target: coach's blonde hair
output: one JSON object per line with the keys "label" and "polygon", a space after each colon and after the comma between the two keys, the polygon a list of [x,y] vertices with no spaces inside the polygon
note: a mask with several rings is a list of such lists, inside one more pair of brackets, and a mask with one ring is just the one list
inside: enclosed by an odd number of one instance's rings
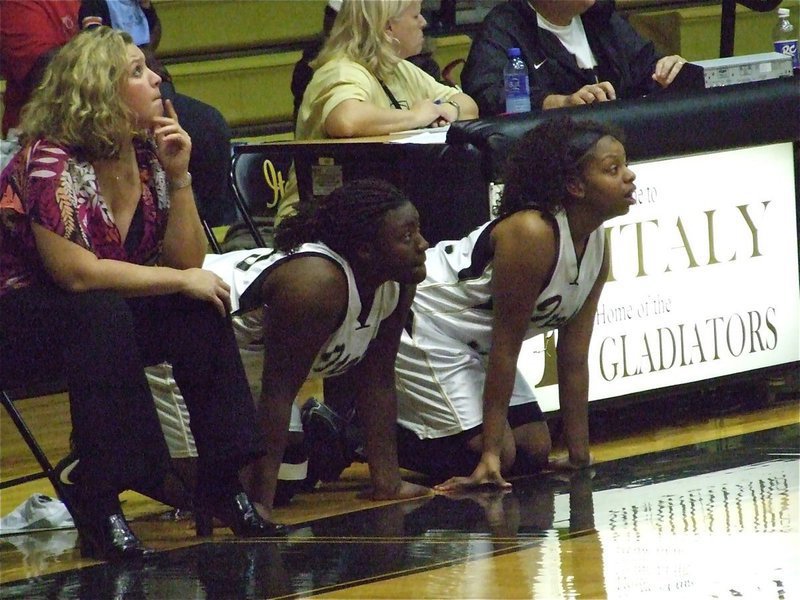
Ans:
{"label": "coach's blonde hair", "polygon": [[311,64],[312,68],[316,69],[328,62],[341,57],[345,57],[362,65],[381,80],[388,78],[401,60],[397,53],[397,42],[386,29],[389,22],[399,16],[412,4],[414,0],[344,0],[329,35],[319,55]]}
{"label": "coach's blonde hair", "polygon": [[57,52],[45,70],[41,83],[37,87],[22,112],[20,127],[22,133],[20,137],[23,144],[42,137],[80,153],[87,160],[117,157],[123,143],[133,136],[146,134],[135,130],[133,114],[121,96],[121,90],[128,73],[127,47],[134,42],[129,34],[104,26],[79,33]]}

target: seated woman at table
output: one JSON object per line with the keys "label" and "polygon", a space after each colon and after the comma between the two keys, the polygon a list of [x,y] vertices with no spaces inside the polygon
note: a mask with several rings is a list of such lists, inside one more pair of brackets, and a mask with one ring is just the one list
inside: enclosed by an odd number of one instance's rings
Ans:
{"label": "seated woman at table", "polygon": [[257,514],[240,484],[238,470],[267,451],[265,440],[255,428],[255,413],[228,314],[231,290],[219,276],[201,268],[206,246],[188,171],[191,143],[170,101],[162,102],[159,76],[146,67],[144,55],[127,33],[104,27],[78,34],[56,54],[23,112],[20,126],[22,147],[0,178],[0,380],[26,381],[43,374],[64,376],[69,393],[74,453],[58,467],[61,491],[78,529],[82,556],[104,559],[138,559],[150,553],[127,526],[118,497],[123,490],[156,488],[163,483],[168,464],[168,454],[143,366],[168,359],[191,408],[191,426],[199,448],[196,512],[198,535],[210,535],[214,516],[243,536],[273,535],[280,530]]}
{"label": "seated woman at table", "polygon": [[483,21],[474,39],[461,77],[466,90],[475,98],[484,117],[503,113],[505,109],[503,70],[508,60],[507,51],[513,47],[519,48],[529,71],[531,107],[535,110],[585,105],[617,99],[637,98],[670,85],[686,61],[679,55],[661,56],[652,43],[641,36],[623,17],[616,13],[614,3],[607,0],[509,0],[492,9]]}
{"label": "seated woman at table", "polygon": [[[456,120],[477,118],[478,110],[474,100],[458,89],[440,83],[405,59],[421,52],[424,39],[423,30],[427,23],[421,13],[421,0],[344,0],[329,37],[312,66],[316,71],[304,94],[298,115],[295,134],[296,140],[374,136],[418,128],[444,126]],[[278,220],[292,213],[299,198],[293,173],[278,211]]]}

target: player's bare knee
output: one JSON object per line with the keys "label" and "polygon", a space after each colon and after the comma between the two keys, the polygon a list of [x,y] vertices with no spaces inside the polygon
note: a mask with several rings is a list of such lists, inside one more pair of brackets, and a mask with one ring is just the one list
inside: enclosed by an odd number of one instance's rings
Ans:
{"label": "player's bare knee", "polygon": [[529,459],[538,462],[542,461],[546,462],[552,448],[551,440],[546,423],[530,423],[514,429],[514,435],[518,452],[521,451],[525,453]]}
{"label": "player's bare knee", "polygon": [[528,475],[538,473],[548,465],[549,457],[549,444],[535,444],[527,446],[518,446],[516,450],[516,455],[514,463],[509,473],[512,475]]}

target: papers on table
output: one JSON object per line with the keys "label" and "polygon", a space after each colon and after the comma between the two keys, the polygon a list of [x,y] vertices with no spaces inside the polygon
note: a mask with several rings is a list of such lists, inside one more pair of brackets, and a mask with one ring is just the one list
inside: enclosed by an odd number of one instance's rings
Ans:
{"label": "papers on table", "polygon": [[446,138],[449,125],[441,127],[429,129],[403,131],[390,134],[388,141],[390,143],[418,144],[442,144],[446,143]]}

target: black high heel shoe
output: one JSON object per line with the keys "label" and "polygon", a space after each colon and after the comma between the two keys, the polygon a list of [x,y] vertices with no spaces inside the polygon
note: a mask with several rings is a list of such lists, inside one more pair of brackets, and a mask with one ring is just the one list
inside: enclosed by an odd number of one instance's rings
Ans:
{"label": "black high heel shoe", "polygon": [[198,537],[206,537],[213,534],[213,519],[216,517],[232,530],[237,537],[273,537],[286,535],[286,527],[266,520],[259,514],[247,496],[245,492],[240,492],[235,495],[216,502],[200,500],[196,503],[195,514],[196,533]]}
{"label": "black high heel shoe", "polygon": [[103,560],[143,560],[153,554],[153,550],[142,545],[140,541],[130,529],[126,520],[122,513],[116,513],[101,519],[90,528],[78,528],[81,556],[85,558],[93,558]]}
{"label": "black high heel shoe", "polygon": [[71,514],[79,535],[79,548],[82,557],[103,560],[136,560],[145,558],[154,552],[145,547],[130,529],[126,520],[122,513],[118,511],[105,515],[99,509],[100,504],[97,498],[87,498],[80,485],[69,480],[69,474],[79,460],[71,453],[59,462],[55,468],[59,481],[59,495]]}

